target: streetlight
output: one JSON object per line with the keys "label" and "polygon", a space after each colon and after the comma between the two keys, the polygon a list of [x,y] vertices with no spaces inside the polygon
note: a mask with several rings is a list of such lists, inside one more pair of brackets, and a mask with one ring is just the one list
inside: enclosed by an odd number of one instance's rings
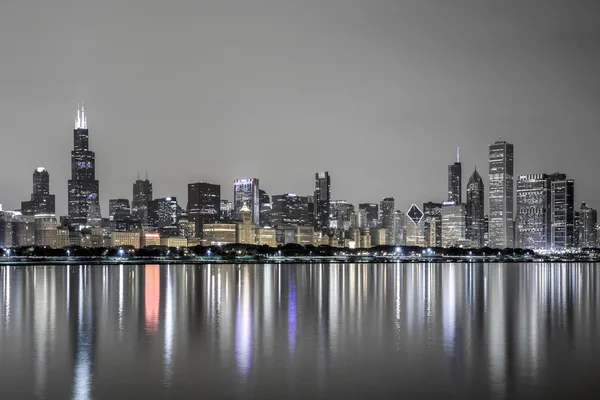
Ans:
{"label": "streetlight", "polygon": [[68,250],[66,251],[67,257],[70,257],[71,253],[70,250]]}
{"label": "streetlight", "polygon": [[119,249],[118,253],[120,257],[123,257],[124,253],[124,250],[123,249]]}

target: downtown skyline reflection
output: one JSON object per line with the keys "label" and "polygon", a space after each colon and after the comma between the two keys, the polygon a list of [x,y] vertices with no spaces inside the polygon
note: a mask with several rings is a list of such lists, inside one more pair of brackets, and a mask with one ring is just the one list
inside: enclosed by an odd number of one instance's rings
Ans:
{"label": "downtown skyline reflection", "polygon": [[600,368],[598,334],[600,330],[600,276],[593,264],[342,264],[268,265],[200,265],[178,266],[141,265],[46,267],[1,267],[0,330],[0,397],[5,398],[184,398],[201,395],[216,398],[310,398],[475,397],[510,398],[537,395],[572,396],[600,390],[594,371]]}

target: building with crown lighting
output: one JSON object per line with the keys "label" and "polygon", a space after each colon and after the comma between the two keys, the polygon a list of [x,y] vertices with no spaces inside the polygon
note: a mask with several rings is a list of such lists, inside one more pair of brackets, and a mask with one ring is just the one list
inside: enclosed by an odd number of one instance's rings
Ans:
{"label": "building with crown lighting", "polygon": [[44,167],[37,167],[33,173],[33,191],[29,201],[22,202],[21,207],[21,214],[32,216],[38,214],[55,214],[55,195],[51,194],[50,195],[49,173]]}

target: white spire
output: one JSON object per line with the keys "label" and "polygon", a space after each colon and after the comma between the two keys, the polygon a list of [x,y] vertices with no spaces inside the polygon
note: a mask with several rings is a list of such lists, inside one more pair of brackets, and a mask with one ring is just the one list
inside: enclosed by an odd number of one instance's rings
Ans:
{"label": "white spire", "polygon": [[457,163],[460,163],[460,149],[461,148],[457,147],[457,151],[456,160]]}
{"label": "white spire", "polygon": [[82,102],[81,106],[81,110],[78,102],[77,111],[77,117],[75,121],[75,129],[87,129],[87,120],[85,116],[84,106]]}

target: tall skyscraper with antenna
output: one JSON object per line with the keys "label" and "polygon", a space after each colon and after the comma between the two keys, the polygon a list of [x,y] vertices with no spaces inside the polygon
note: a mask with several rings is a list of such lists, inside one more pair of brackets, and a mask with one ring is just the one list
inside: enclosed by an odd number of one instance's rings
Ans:
{"label": "tall skyscraper with antenna", "polygon": [[147,225],[148,221],[148,203],[153,200],[153,190],[152,183],[148,179],[148,174],[146,172],[144,181],[140,179],[139,172],[137,179],[133,185],[132,217],[135,221],[141,221],[143,225]]}
{"label": "tall skyscraper with antenna", "polygon": [[78,105],[77,116],[75,121],[74,138],[74,148],[71,152],[71,178],[68,182],[68,214],[72,225],[84,225],[87,223],[90,207],[92,205],[96,215],[99,210],[99,183],[95,176],[95,153],[89,150],[89,135],[86,117],[84,107]]}
{"label": "tall skyscraper with antenna", "polygon": [[460,153],[459,148],[457,148],[456,161],[455,163],[448,166],[448,200],[453,202],[457,205],[462,202],[462,166],[460,160]]}
{"label": "tall skyscraper with antenna", "polygon": [[490,247],[495,248],[502,248],[513,247],[514,243],[513,219],[514,207],[514,145],[500,139],[494,143],[489,145],[489,233]]}

